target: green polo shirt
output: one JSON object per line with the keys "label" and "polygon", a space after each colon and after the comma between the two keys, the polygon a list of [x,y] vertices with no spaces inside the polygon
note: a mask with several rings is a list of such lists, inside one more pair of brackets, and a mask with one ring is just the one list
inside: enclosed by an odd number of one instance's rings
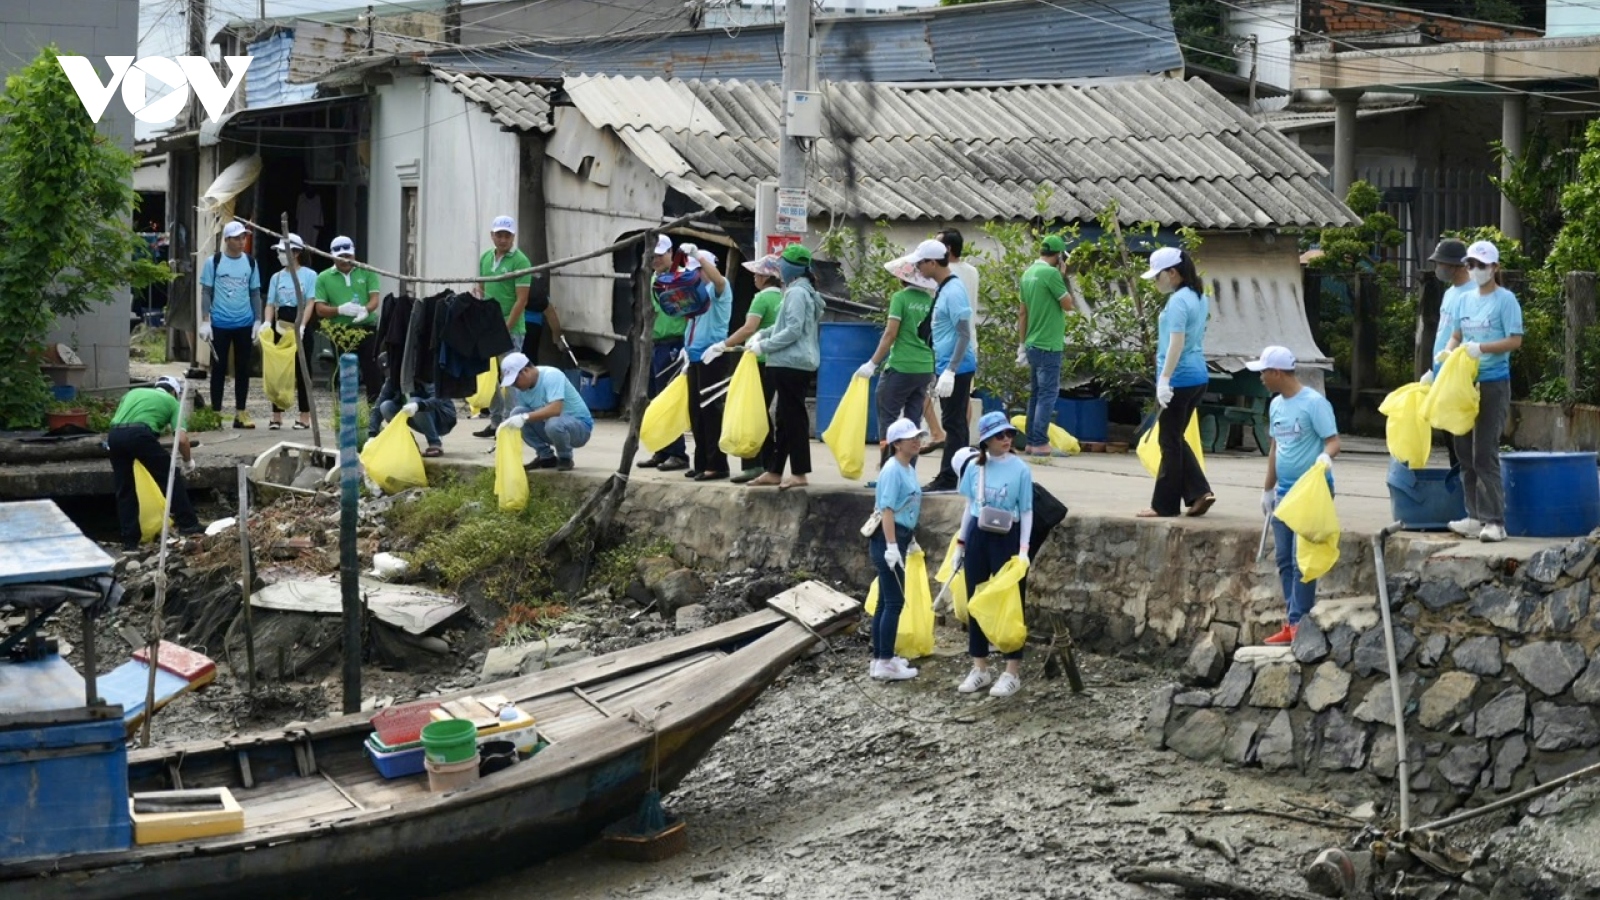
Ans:
{"label": "green polo shirt", "polygon": [[686,334],[688,319],[670,316],[663,312],[657,300],[651,299],[655,309],[654,325],[652,335],[654,341],[659,342],[667,340],[680,339]]}
{"label": "green polo shirt", "polygon": [[1064,346],[1064,314],[1059,299],[1069,291],[1059,269],[1041,259],[1030,265],[1021,278],[1021,301],[1028,310],[1028,325],[1025,342],[1028,347],[1060,353]]}
{"label": "green polo shirt", "polygon": [[887,369],[904,374],[932,374],[934,370],[934,351],[922,333],[932,310],[934,298],[923,290],[908,287],[894,294],[890,300],[888,317],[899,321],[899,327],[885,364]]}
{"label": "green polo shirt", "polygon": [[[758,331],[770,328],[776,321],[782,300],[782,290],[769,287],[758,292],[752,299],[747,315],[761,317]],[[758,355],[758,362],[764,364],[766,360],[766,355]]]}
{"label": "green polo shirt", "polygon": [[[369,303],[370,295],[379,292],[379,279],[376,273],[360,268],[353,269],[347,274],[341,273],[333,266],[318,275],[315,283],[314,300],[328,304],[336,308],[348,302],[356,302],[364,307]],[[332,324],[349,325],[353,320],[350,316],[337,315],[325,320]],[[374,309],[362,323],[360,327],[375,327],[377,314]]]}
{"label": "green polo shirt", "polygon": [[[517,286],[531,286],[533,275],[527,274],[508,280],[484,283],[482,287],[485,299],[494,301],[499,305],[503,318],[510,317],[516,302]],[[533,265],[520,248],[514,248],[496,263],[493,249],[484,252],[480,258],[479,275],[486,277],[529,268]],[[511,334],[516,337],[525,334],[525,321],[520,316],[511,329]]]}
{"label": "green polo shirt", "polygon": [[136,388],[128,392],[118,406],[111,419],[111,425],[140,424],[146,425],[159,435],[170,426],[181,430],[181,409],[178,399],[166,391],[158,388]]}

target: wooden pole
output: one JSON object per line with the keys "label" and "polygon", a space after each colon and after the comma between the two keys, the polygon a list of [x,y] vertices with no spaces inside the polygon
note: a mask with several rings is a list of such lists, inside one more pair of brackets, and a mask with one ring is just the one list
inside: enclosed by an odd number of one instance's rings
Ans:
{"label": "wooden pole", "polygon": [[[309,307],[298,279],[298,254],[291,252],[286,254],[289,261],[287,269],[296,295],[298,315],[296,324],[297,362],[300,376],[304,382],[311,420],[313,443],[319,449],[323,447],[315,402],[314,382],[311,376],[304,336],[308,333],[306,328],[314,314],[314,310]],[[289,221],[287,211],[282,214],[281,227],[286,235],[289,230]]]}
{"label": "wooden pole", "polygon": [[1596,324],[1596,272],[1571,272],[1564,275],[1565,325],[1565,344],[1563,360],[1563,372],[1570,394],[1576,397],[1597,374],[1586,371],[1582,354],[1587,330]]}
{"label": "wooden pole", "polygon": [[339,438],[341,476],[340,559],[340,579],[344,631],[343,636],[343,713],[357,713],[361,706],[361,604],[359,594],[359,574],[356,539],[360,469],[357,453],[357,409],[358,367],[356,354],[346,353],[339,357],[341,410]]}
{"label": "wooden pole", "polygon": [[163,625],[162,621],[163,609],[168,587],[166,566],[171,519],[171,508],[181,441],[178,436],[187,428],[184,417],[189,391],[186,379],[178,399],[180,410],[175,432],[164,491],[164,500],[155,586],[156,590],[148,646],[148,677],[141,737],[141,746],[148,747],[152,744],[151,727],[155,711],[156,676]]}
{"label": "wooden pole", "polygon": [[253,591],[254,569],[248,530],[250,512],[248,483],[249,467],[241,463],[237,468],[239,497],[238,508],[238,528],[241,552],[241,578],[246,658],[248,669],[248,689],[251,695],[255,694],[257,676],[251,600]]}

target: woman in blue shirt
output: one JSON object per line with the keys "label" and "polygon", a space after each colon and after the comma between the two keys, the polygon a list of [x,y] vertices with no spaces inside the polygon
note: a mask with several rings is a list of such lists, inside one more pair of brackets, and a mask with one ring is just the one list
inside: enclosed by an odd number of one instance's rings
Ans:
{"label": "woman in blue shirt", "polygon": [[904,563],[919,519],[922,493],[914,467],[921,445],[922,429],[908,418],[901,418],[891,424],[886,434],[893,456],[881,468],[876,488],[875,509],[882,515],[881,528],[872,535],[869,552],[877,571],[879,592],[871,627],[872,661],[868,675],[875,680],[906,680],[916,676],[919,671],[894,653],[899,621],[904,606],[906,569]]}
{"label": "woman in blue shirt", "polygon": [[[1012,453],[1016,432],[1002,412],[988,412],[978,422],[978,454],[975,465],[968,465],[960,478],[959,491],[969,501],[957,545],[957,568],[965,562],[966,583],[973,595],[1014,556],[1028,561],[1033,519],[1033,483],[1030,465]],[[974,666],[957,689],[963,693],[974,693],[987,686],[991,696],[1006,697],[1019,691],[1022,648],[1005,655],[1006,671],[996,680],[988,669],[989,641],[974,617],[968,617],[969,651]],[[994,531],[977,524],[984,507],[1011,514],[1011,524],[1007,531]],[[1021,586],[1025,600],[1026,581]]]}
{"label": "woman in blue shirt", "polygon": [[1188,507],[1188,516],[1202,516],[1215,501],[1205,474],[1183,436],[1210,382],[1204,355],[1204,341],[1209,312],[1209,302],[1191,256],[1178,248],[1162,247],[1151,255],[1149,268],[1142,277],[1153,282],[1158,290],[1170,296],[1158,319],[1157,376],[1156,399],[1160,406],[1158,439],[1161,458],[1150,507],[1136,514],[1140,517],[1170,517],[1179,515],[1180,503]]}
{"label": "woman in blue shirt", "polygon": [[[276,340],[278,321],[286,322],[298,341],[302,330],[299,304],[302,298],[309,302],[314,295],[317,272],[299,262],[304,245],[299,235],[291,233],[286,238],[273,246],[282,269],[271,276],[268,287],[266,305],[267,340]],[[297,430],[310,429],[310,408],[306,385],[301,368],[297,364],[294,369],[299,418],[293,427]],[[269,429],[276,430],[282,428],[282,410],[273,404]],[[291,255],[295,261],[300,289],[298,295],[288,269]]]}
{"label": "woman in blue shirt", "polygon": [[1450,531],[1467,538],[1476,537],[1486,543],[1506,540],[1503,486],[1499,453],[1500,440],[1510,408],[1509,354],[1521,347],[1523,331],[1522,309],[1513,293],[1498,285],[1499,253],[1494,243],[1479,240],[1468,247],[1466,265],[1476,289],[1459,296],[1453,335],[1443,355],[1463,345],[1468,355],[1478,360],[1479,411],[1471,432],[1453,439],[1460,467],[1467,518],[1449,522]]}
{"label": "woman in blue shirt", "polygon": [[685,336],[689,380],[691,432],[694,438],[694,457],[685,477],[698,481],[728,479],[730,471],[727,455],[720,450],[724,401],[720,399],[708,406],[701,407],[703,389],[723,380],[728,360],[716,358],[704,359],[706,351],[714,345],[727,340],[732,310],[733,285],[718,269],[713,255],[689,243],[679,247],[686,267],[699,267],[704,280],[704,288],[711,297],[710,305],[706,312],[689,320]]}

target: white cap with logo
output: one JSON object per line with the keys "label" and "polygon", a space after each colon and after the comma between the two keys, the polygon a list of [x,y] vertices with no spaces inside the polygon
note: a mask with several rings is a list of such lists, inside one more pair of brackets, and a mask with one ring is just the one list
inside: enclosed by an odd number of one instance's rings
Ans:
{"label": "white cap with logo", "polygon": [[1500,255],[1496,245],[1488,241],[1477,241],[1470,245],[1466,254],[1467,258],[1474,260],[1486,265],[1498,264]]}
{"label": "white cap with logo", "polygon": [[1178,248],[1168,247],[1161,247],[1153,252],[1150,257],[1148,270],[1141,275],[1144,280],[1152,280],[1162,271],[1176,266],[1181,262],[1182,254]]}
{"label": "white cap with logo", "polygon": [[247,229],[243,223],[236,221],[230,221],[224,225],[223,232],[224,239],[237,237],[245,234]]}
{"label": "white cap with logo", "polygon": [[890,425],[885,439],[890,443],[895,443],[902,440],[917,438],[923,433],[923,429],[907,418],[900,418]]}
{"label": "white cap with logo", "polygon": [[1264,370],[1293,371],[1296,367],[1296,359],[1292,351],[1282,346],[1268,346],[1262,351],[1259,359],[1245,363],[1247,368],[1252,371],[1260,372]]}
{"label": "white cap with logo", "polygon": [[673,246],[672,239],[668,236],[663,234],[658,237],[654,250],[654,255],[664,255],[670,253]]}
{"label": "white cap with logo", "polygon": [[510,387],[523,369],[529,365],[530,359],[524,354],[519,352],[510,354],[502,361],[500,370],[502,375],[501,387]]}
{"label": "white cap with logo", "polygon": [[288,249],[294,249],[298,250],[304,248],[304,244],[300,236],[290,232],[286,237],[273,245],[271,249],[280,251]]}
{"label": "white cap with logo", "polygon": [[930,239],[920,242],[910,255],[913,262],[947,260],[949,251],[943,243]]}
{"label": "white cap with logo", "polygon": [[353,257],[355,254],[355,246],[353,240],[346,236],[337,236],[332,242],[330,246],[330,252],[336,256],[348,256]]}
{"label": "white cap with logo", "polygon": [[514,235],[517,231],[515,219],[510,216],[502,215],[494,218],[491,224],[491,233],[498,232],[507,232]]}

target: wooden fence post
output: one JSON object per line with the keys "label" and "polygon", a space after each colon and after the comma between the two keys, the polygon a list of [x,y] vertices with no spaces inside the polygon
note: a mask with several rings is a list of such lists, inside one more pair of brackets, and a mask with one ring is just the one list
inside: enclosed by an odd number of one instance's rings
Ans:
{"label": "wooden fence post", "polygon": [[1596,274],[1591,272],[1571,272],[1564,275],[1563,294],[1566,315],[1563,372],[1570,395],[1578,395],[1586,385],[1582,384],[1597,377],[1594,373],[1584,373],[1582,365],[1582,352],[1586,330],[1596,324]]}

